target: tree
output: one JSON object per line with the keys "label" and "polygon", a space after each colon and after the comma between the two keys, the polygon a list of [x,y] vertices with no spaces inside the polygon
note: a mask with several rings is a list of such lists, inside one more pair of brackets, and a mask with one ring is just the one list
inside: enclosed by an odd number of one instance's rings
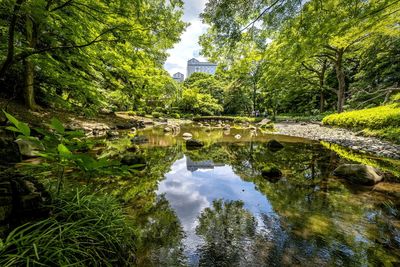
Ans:
{"label": "tree", "polygon": [[[93,104],[90,99],[100,95],[99,89],[110,90],[119,90],[123,87],[130,87],[131,91],[138,91],[145,87],[152,86],[153,80],[139,81],[143,73],[138,70],[147,71],[161,70],[163,62],[166,58],[166,50],[179,40],[179,36],[186,25],[181,21],[183,3],[179,0],[163,1],[156,5],[152,5],[152,0],[140,1],[131,0],[107,1],[91,1],[70,0],[66,1],[52,0],[40,0],[36,1],[20,0],[14,1],[8,0],[1,3],[3,11],[1,25],[7,27],[8,39],[7,46],[0,45],[0,80],[4,84],[10,74],[10,68],[20,65],[25,65],[26,85],[24,89],[26,103],[31,108],[35,107],[34,94],[38,87],[44,87],[46,92],[56,91],[56,95],[61,98],[73,97],[74,91],[80,91],[84,99],[89,99],[89,105]],[[33,77],[38,77],[40,84],[35,83]],[[78,99],[78,103],[82,104],[82,99]]]}

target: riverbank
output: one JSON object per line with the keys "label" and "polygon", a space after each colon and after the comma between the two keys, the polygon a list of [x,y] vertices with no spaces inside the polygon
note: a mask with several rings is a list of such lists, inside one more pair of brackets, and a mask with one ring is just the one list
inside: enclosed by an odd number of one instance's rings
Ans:
{"label": "riverbank", "polygon": [[346,147],[358,152],[372,154],[380,157],[384,157],[396,159],[400,159],[400,145],[385,141],[372,137],[359,136],[355,133],[349,130],[324,126],[318,124],[304,123],[276,123],[275,128],[278,134],[287,135],[306,138],[318,141],[324,141]]}

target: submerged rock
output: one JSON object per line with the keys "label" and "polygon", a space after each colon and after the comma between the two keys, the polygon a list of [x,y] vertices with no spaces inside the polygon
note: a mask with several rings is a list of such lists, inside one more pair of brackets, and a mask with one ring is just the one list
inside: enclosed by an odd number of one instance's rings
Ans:
{"label": "submerged rock", "polygon": [[190,139],[186,141],[186,146],[188,149],[199,148],[204,146],[204,143],[201,141],[193,139]]}
{"label": "submerged rock", "polygon": [[338,177],[343,178],[354,184],[367,185],[373,185],[383,180],[383,176],[381,172],[373,167],[367,165],[357,164],[344,164],[337,167],[332,174]]}
{"label": "submerged rock", "polygon": [[128,155],[124,155],[121,160],[121,164],[130,166],[135,165],[140,165],[142,166],[138,166],[137,169],[142,170],[146,167],[146,161],[144,157],[140,155],[134,154],[126,154]]}
{"label": "submerged rock", "polygon": [[241,135],[239,134],[237,134],[233,137],[236,139],[240,139],[241,137]]}
{"label": "submerged rock", "polygon": [[273,180],[275,181],[282,177],[282,172],[276,166],[272,165],[267,165],[262,169],[261,173],[263,177],[269,179],[269,180]]}
{"label": "submerged rock", "polygon": [[270,151],[275,152],[279,151],[279,150],[283,149],[284,146],[279,142],[273,139],[273,140],[268,141],[267,146]]}
{"label": "submerged rock", "polygon": [[165,127],[164,130],[164,132],[170,132],[173,130],[169,127]]}

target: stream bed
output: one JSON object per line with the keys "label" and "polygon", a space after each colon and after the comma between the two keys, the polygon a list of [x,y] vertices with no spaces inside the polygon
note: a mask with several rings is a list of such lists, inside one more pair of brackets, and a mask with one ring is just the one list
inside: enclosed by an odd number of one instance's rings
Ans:
{"label": "stream bed", "polygon": [[[138,133],[148,140],[137,145],[138,153],[146,160],[146,167],[132,178],[119,181],[108,181],[102,184],[124,200],[128,211],[140,227],[137,256],[139,266],[398,266],[400,262],[400,216],[396,197],[374,190],[370,187],[353,186],[331,175],[338,164],[355,162],[354,154],[351,159],[344,157],[345,152],[310,140],[241,129],[226,131],[216,129],[209,131],[199,127],[183,126],[178,134],[164,133],[163,128],[144,129]],[[282,179],[268,180],[260,174],[265,164],[274,164],[283,174]],[[361,160],[381,164],[384,170],[393,170],[395,177],[398,162],[387,162],[383,159],[370,158],[366,155],[360,155]],[[196,149],[187,149],[182,135],[185,131],[191,133],[194,139],[203,141],[206,146]],[[284,146],[279,150],[271,150],[266,143],[274,138]],[[121,138],[109,142],[120,149],[129,142]]]}

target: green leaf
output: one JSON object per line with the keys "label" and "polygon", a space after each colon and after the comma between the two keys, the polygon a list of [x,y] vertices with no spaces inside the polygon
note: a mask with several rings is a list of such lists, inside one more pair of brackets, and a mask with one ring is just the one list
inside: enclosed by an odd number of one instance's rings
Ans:
{"label": "green leaf", "polygon": [[65,129],[63,125],[58,119],[54,118],[52,118],[51,121],[51,126],[56,132],[60,134],[64,134],[65,133]]}
{"label": "green leaf", "polygon": [[61,144],[59,144],[57,148],[60,155],[67,158],[71,156],[72,154],[72,153],[65,145]]}
{"label": "green leaf", "polygon": [[19,122],[17,126],[17,127],[23,135],[28,137],[29,135],[30,137],[30,130],[29,126],[25,123],[21,122]]}
{"label": "green leaf", "polygon": [[9,121],[12,123],[18,128],[19,121],[14,117],[10,114],[3,110],[3,112]]}
{"label": "green leaf", "polygon": [[6,127],[6,129],[11,131],[20,133],[20,130],[16,128],[13,126],[10,126]]}

